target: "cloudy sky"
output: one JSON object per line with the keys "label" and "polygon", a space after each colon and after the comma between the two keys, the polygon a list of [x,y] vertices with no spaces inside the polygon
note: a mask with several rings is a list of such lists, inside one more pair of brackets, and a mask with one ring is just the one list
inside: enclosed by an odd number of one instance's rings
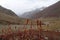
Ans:
{"label": "cloudy sky", "polygon": [[47,7],[45,6],[49,6],[57,2],[58,1],[60,0],[0,0],[0,5],[1,5],[6,8],[13,10],[15,13],[19,15],[20,14],[22,14],[27,11],[33,10],[37,8],[40,8],[44,6]]}

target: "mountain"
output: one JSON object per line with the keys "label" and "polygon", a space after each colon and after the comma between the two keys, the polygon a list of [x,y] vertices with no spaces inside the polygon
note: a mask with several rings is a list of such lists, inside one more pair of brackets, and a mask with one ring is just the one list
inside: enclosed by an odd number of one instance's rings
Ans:
{"label": "mountain", "polygon": [[4,8],[5,7],[0,6],[0,13],[3,13],[14,16],[17,16],[12,10]]}
{"label": "mountain", "polygon": [[43,8],[38,8],[34,10],[27,12],[26,12],[19,17],[25,18],[29,18],[27,19],[33,18],[33,19],[37,17],[37,13],[38,15],[39,13],[40,12],[47,7],[41,7]]}
{"label": "mountain", "polygon": [[4,8],[5,7],[0,6],[0,24],[20,24],[20,19],[12,10]]}
{"label": "mountain", "polygon": [[[60,17],[60,1],[48,7],[44,8],[44,10],[42,10],[42,11],[37,9],[33,11],[25,13],[24,15],[23,13],[23,17],[28,18],[35,18],[33,19],[42,17],[46,18],[47,17]],[[28,14],[28,15],[27,16],[27,14]]]}
{"label": "mountain", "polygon": [[43,15],[40,17],[60,17],[60,1],[54,4],[42,11]]}

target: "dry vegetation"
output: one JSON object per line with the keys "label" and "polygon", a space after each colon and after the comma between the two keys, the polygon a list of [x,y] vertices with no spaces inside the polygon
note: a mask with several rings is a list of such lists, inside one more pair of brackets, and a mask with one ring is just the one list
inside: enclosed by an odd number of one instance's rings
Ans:
{"label": "dry vegetation", "polygon": [[[55,40],[56,39],[57,40],[57,39],[60,40],[60,36],[59,35],[60,35],[60,32],[59,31],[60,31],[60,18],[42,18],[42,19],[40,19],[42,21],[43,24],[45,22],[46,23],[47,22],[47,23],[50,23],[46,25],[46,24],[42,25],[42,31],[40,31],[40,28],[38,28],[38,27],[41,27],[39,26],[37,27],[37,23],[36,20],[29,20],[29,23],[26,26],[25,23],[28,22],[26,20],[23,20],[23,24],[17,25],[17,24],[16,25],[11,24],[11,25],[0,25],[0,37],[2,37],[3,39],[5,39],[5,40],[40,40],[40,33],[43,33],[41,34],[42,37],[41,37],[41,39],[45,40],[46,35],[48,37],[48,40]],[[31,26],[31,21],[32,21],[32,26]],[[51,34],[53,35],[51,36]],[[49,30],[47,31],[47,30]],[[58,31],[56,32],[56,31]],[[31,27],[32,27],[32,28]],[[40,32],[39,32],[40,31]]]}
{"label": "dry vegetation", "polygon": [[60,32],[60,18],[42,18],[41,20],[44,22],[49,22],[49,26],[45,26],[42,28],[48,28],[46,29],[54,31],[59,30]]}

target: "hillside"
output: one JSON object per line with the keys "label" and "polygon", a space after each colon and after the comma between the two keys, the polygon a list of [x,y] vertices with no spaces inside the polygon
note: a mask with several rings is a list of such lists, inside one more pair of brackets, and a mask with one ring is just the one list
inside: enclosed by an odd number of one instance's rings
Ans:
{"label": "hillside", "polygon": [[42,11],[43,15],[40,17],[60,17],[60,1],[54,4]]}
{"label": "hillside", "polygon": [[[23,18],[26,18],[31,19],[29,18],[35,19],[33,18],[38,18],[38,14],[41,14],[38,12],[40,12],[47,7],[40,7],[42,8],[38,8],[34,10],[27,12],[26,12],[20,16]],[[39,17],[40,17],[40,16],[39,15]]]}
{"label": "hillside", "polygon": [[[33,19],[43,17],[43,18],[50,17],[60,17],[60,1],[56,3],[48,7],[47,7],[43,10],[42,11],[37,9],[33,11],[28,12],[24,14],[23,13],[23,17],[28,18],[35,18]],[[28,13],[28,14],[27,15],[27,13]]]}
{"label": "hillside", "polygon": [[19,24],[20,22],[20,18],[12,11],[1,6],[0,7],[0,24]]}

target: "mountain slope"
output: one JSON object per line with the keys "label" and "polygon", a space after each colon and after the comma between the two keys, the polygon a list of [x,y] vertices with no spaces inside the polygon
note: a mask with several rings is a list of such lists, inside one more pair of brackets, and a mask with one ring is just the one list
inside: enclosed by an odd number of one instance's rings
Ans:
{"label": "mountain slope", "polygon": [[[41,11],[42,10],[38,10],[32,11],[27,13],[28,14],[27,16],[25,12],[24,16],[23,14],[23,17],[27,18],[31,19],[29,18],[35,18],[33,19],[42,17],[46,18],[47,17],[60,17],[60,1],[50,6],[45,8],[45,9]],[[31,14],[31,15],[30,16],[30,14]]]}
{"label": "mountain slope", "polygon": [[20,18],[12,11],[1,6],[0,7],[0,24],[19,24],[20,22]]}
{"label": "mountain slope", "polygon": [[42,11],[43,15],[40,17],[60,17],[60,1],[54,4]]}
{"label": "mountain slope", "polygon": [[27,12],[26,12],[22,15],[21,16],[21,17],[31,19],[29,18],[33,18],[33,19],[38,17],[39,12],[40,12],[47,7],[41,7],[43,8],[38,8],[34,10]]}
{"label": "mountain slope", "polygon": [[4,8],[5,7],[0,6],[0,13],[3,13],[14,16],[17,16],[12,10]]}

